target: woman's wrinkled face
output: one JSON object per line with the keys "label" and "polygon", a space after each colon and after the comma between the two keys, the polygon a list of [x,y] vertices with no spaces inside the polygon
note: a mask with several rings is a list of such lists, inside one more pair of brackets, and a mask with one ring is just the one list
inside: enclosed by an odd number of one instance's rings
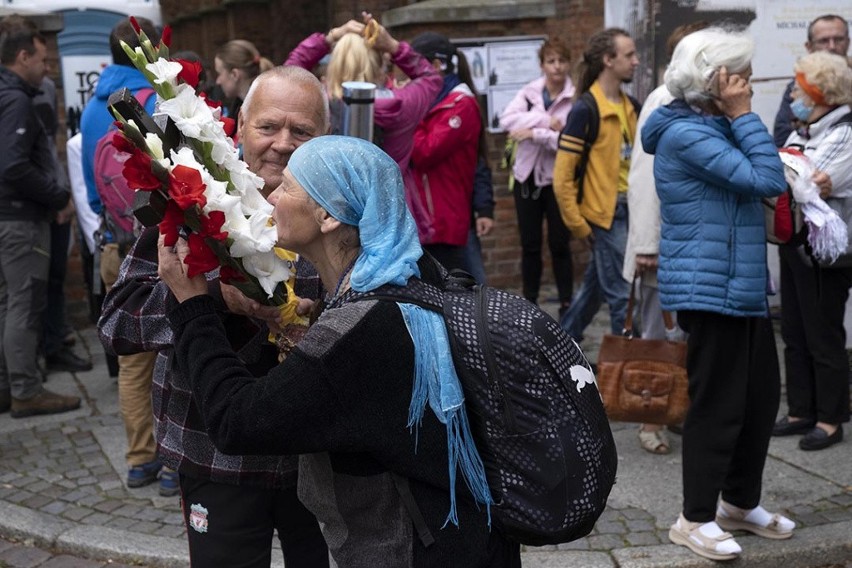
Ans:
{"label": "woman's wrinkled face", "polygon": [[290,173],[288,167],[283,172],[281,184],[267,197],[268,202],[274,206],[272,218],[276,226],[279,246],[298,253],[302,253],[318,240],[321,234],[319,216],[322,210]]}
{"label": "woman's wrinkled face", "polygon": [[222,61],[219,57],[215,57],[214,62],[215,70],[217,75],[216,80],[216,84],[222,88],[225,97],[232,98],[238,95],[239,70],[235,69],[229,69]]}

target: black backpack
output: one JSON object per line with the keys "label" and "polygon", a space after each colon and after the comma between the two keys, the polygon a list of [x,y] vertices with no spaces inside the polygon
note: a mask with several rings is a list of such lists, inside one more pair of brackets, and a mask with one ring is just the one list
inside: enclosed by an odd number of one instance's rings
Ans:
{"label": "black backpack", "polygon": [[[600,120],[600,112],[596,101],[590,91],[583,92],[578,101],[583,101],[590,111],[590,119],[586,126],[583,148],[580,160],[575,169],[574,178],[577,185],[577,203],[581,203],[583,198],[584,183],[590,155],[590,151],[599,134]],[[642,105],[634,98],[628,95],[628,98],[632,104],[638,117]]]}
{"label": "black backpack", "polygon": [[[347,300],[378,299],[411,303],[443,314],[448,330],[453,358],[465,395],[467,412],[494,501],[491,512],[506,536],[518,542],[535,546],[568,542],[587,535],[603,511],[616,476],[616,448],[600,396],[583,352],[557,322],[526,299],[502,290],[479,285],[470,276],[457,270],[449,274],[431,258],[438,270],[440,286],[412,277],[406,286],[384,286],[368,293],[347,292]],[[420,511],[410,511],[423,541],[428,543],[428,529],[416,522]],[[591,382],[572,380],[573,366],[577,375],[585,375]],[[408,510],[417,504],[405,499]]]}

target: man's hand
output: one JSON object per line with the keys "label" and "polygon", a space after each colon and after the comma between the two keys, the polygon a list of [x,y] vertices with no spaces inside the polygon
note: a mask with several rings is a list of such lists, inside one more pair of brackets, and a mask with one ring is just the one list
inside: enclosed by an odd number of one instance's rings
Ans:
{"label": "man's hand", "polygon": [[658,255],[654,254],[637,254],[635,260],[635,270],[639,275],[650,269],[655,271],[658,267]]}
{"label": "man's hand", "polygon": [[274,306],[267,306],[260,303],[247,297],[235,287],[224,283],[220,283],[220,287],[223,299],[229,312],[254,318],[264,321],[272,332],[280,331],[283,324],[279,308]]}
{"label": "man's hand", "polygon": [[719,82],[719,97],[717,101],[717,105],[720,111],[726,116],[732,120],[747,113],[751,112],[751,106],[752,90],[748,80],[739,75],[735,74],[729,75],[726,67],[722,66],[718,72]]}
{"label": "man's hand", "polygon": [[204,275],[200,274],[189,279],[184,261],[189,251],[187,241],[179,239],[174,247],[169,247],[164,244],[164,236],[160,235],[158,241],[158,273],[161,280],[167,284],[178,302],[183,302],[193,297],[207,294],[207,284]]}
{"label": "man's hand", "polygon": [[73,199],[69,199],[68,204],[61,210],[56,213],[55,222],[60,225],[67,224],[73,218],[75,213],[75,209]]}
{"label": "man's hand", "polygon": [[819,187],[820,193],[820,197],[824,199],[831,195],[833,188],[832,180],[826,172],[822,171],[815,171],[812,176],[812,181]]}
{"label": "man's hand", "polygon": [[481,237],[485,236],[489,234],[493,228],[494,224],[494,220],[489,217],[477,217],[475,223],[475,228],[477,237]]}

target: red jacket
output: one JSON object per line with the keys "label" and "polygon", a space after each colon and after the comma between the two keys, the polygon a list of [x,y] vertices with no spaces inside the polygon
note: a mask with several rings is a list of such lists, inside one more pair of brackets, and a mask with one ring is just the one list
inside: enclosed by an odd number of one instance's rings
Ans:
{"label": "red jacket", "polygon": [[466,243],[471,221],[472,195],[474,174],[478,158],[479,133],[482,126],[479,108],[475,98],[466,85],[460,84],[428,112],[415,131],[411,167],[416,186],[416,195],[409,195],[409,204],[417,224],[421,244],[446,244],[463,247]]}

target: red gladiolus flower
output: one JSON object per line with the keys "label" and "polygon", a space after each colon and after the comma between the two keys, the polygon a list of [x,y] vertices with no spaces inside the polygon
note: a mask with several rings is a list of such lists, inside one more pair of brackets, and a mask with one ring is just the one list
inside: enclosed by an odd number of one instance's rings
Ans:
{"label": "red gladiolus flower", "polygon": [[167,47],[171,46],[172,33],[172,29],[170,25],[165,25],[162,31],[161,38],[161,43]]}
{"label": "red gladiolus flower", "polygon": [[202,98],[209,107],[215,110],[222,107],[221,102],[217,100],[209,98],[206,94],[202,92],[198,96]]}
{"label": "red gladiolus flower", "polygon": [[167,246],[174,246],[179,238],[179,228],[184,222],[184,216],[183,212],[177,204],[173,200],[168,200],[162,221],[159,224],[159,231],[164,237],[164,244]]}
{"label": "red gladiolus flower", "polygon": [[151,157],[136,148],[135,147],[129,158],[124,163],[122,173],[129,187],[140,190],[147,191],[151,191],[162,187],[162,183],[153,173],[151,167]]}
{"label": "red gladiolus flower", "polygon": [[202,71],[202,67],[200,62],[179,59],[173,60],[180,64],[182,68],[178,75],[178,79],[179,79],[188,84],[194,88],[198,86],[200,75]]}
{"label": "red gladiolus flower", "polygon": [[220,230],[225,221],[225,214],[221,211],[212,211],[207,215],[202,215],[200,218],[201,229],[200,234],[207,238],[212,238],[216,240],[223,241],[227,238],[229,232]]}
{"label": "red gladiolus flower", "polygon": [[195,233],[191,233],[188,238],[189,254],[185,257],[184,262],[188,267],[187,273],[190,278],[196,275],[211,271],[219,266],[219,261],[212,249],[206,243],[203,236]]}
{"label": "red gladiolus flower", "polygon": [[204,194],[205,185],[202,181],[200,172],[197,170],[188,166],[178,165],[172,171],[170,178],[169,194],[181,209],[185,210],[190,208],[196,204],[203,208],[206,204],[206,197]]}
{"label": "red gladiolus flower", "polygon": [[115,128],[121,131],[125,130],[124,129],[124,123],[120,122],[122,121],[115,120],[117,121],[113,121],[113,126],[115,126]]}
{"label": "red gladiolus flower", "polygon": [[112,139],[112,144],[116,151],[129,154],[133,154],[140,150],[125,136],[119,132],[115,132]]}
{"label": "red gladiolus flower", "polygon": [[228,265],[222,265],[219,274],[221,282],[225,284],[229,284],[233,282],[241,282],[246,280],[245,276],[238,270]]}
{"label": "red gladiolus flower", "polygon": [[136,19],[134,16],[130,16],[129,19],[132,26],[134,30],[137,35],[141,33],[141,28]]}
{"label": "red gladiolus flower", "polygon": [[236,130],[236,121],[229,117],[223,117],[219,120],[222,124],[225,135],[232,138]]}

